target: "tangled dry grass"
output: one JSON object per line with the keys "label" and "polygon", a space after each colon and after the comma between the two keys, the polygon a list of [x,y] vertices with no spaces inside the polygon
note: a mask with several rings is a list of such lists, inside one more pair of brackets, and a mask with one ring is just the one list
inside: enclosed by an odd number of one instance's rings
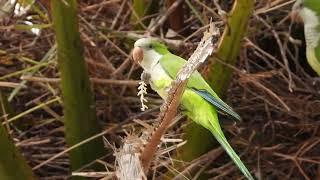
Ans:
{"label": "tangled dry grass", "polygon": [[[229,68],[234,69],[234,78],[225,99],[243,117],[243,122],[235,124],[226,120],[221,121],[233,147],[242,153],[242,159],[258,179],[320,179],[320,134],[319,130],[320,118],[319,83],[314,81],[314,74],[305,61],[304,49],[303,30],[301,25],[292,23],[289,14],[294,1],[280,0],[262,0],[255,3],[255,11],[250,21],[247,35],[244,39],[237,65]],[[9,96],[13,96],[11,103],[16,114],[12,117],[3,117],[4,121],[11,121],[9,127],[18,147],[22,150],[30,165],[34,167],[65,149],[65,142],[63,136],[62,120],[63,116],[58,81],[57,65],[54,60],[55,48],[54,35],[51,28],[43,29],[40,36],[36,36],[26,30],[17,30],[13,25],[21,23],[26,16],[3,19],[0,28],[0,80],[4,83],[11,83],[9,87],[1,87],[2,92]],[[141,70],[129,60],[134,37],[144,34],[145,30],[135,31],[130,23],[131,7],[129,1],[113,0],[94,0],[79,2],[79,16],[81,35],[84,46],[84,52],[92,80],[95,94],[97,115],[106,130],[105,138],[114,146],[118,147],[122,142],[122,138],[128,132],[132,133],[141,128],[141,124],[148,127],[157,115],[162,101],[152,93],[148,94],[150,111],[141,112],[136,88]],[[184,57],[189,57],[202,35],[203,22],[209,22],[209,17],[213,17],[217,25],[223,28],[224,24],[212,1],[191,0],[191,4],[197,14],[191,12],[190,6],[186,5],[184,36],[175,37],[174,52]],[[242,176],[227,156],[218,148],[190,163],[208,168],[204,171],[213,179],[237,179]],[[154,167],[154,178],[161,176],[165,169],[172,171],[170,153],[174,153],[174,148],[182,144],[180,127],[173,126],[166,136],[166,142],[157,163]],[[70,176],[68,156],[64,154],[34,170],[42,179],[64,179]],[[111,146],[106,144],[106,157],[102,161],[106,166],[108,172],[114,171],[114,160]],[[151,35],[168,40],[163,34],[167,28],[166,24],[159,26],[160,31]],[[36,15],[35,21],[39,23],[49,23],[48,19]],[[158,13],[146,18],[156,18],[162,16],[167,12],[164,8]],[[221,8],[227,10],[232,3],[221,3]],[[15,89],[21,85],[21,89],[12,95]],[[41,10],[48,13],[48,10]]]}

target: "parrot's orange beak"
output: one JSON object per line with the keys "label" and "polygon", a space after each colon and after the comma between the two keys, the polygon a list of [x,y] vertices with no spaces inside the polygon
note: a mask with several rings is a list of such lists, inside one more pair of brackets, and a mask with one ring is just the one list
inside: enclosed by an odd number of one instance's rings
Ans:
{"label": "parrot's orange beak", "polygon": [[292,12],[291,10],[290,17],[291,18],[293,22],[299,23],[303,23],[303,20],[299,14],[298,10],[293,10]]}
{"label": "parrot's orange beak", "polygon": [[143,49],[139,47],[135,47],[132,52],[132,57],[134,61],[135,62],[139,64],[143,59]]}

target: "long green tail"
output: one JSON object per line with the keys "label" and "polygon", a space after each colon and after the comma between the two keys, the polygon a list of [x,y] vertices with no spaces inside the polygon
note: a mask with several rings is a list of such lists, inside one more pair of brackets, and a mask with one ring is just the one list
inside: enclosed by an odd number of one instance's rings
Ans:
{"label": "long green tail", "polygon": [[234,162],[245,176],[250,180],[254,180],[254,179],[247,168],[246,167],[243,163],[239,157],[230,145],[224,135],[219,125],[219,127],[214,126],[211,130],[210,128],[210,130],[217,140],[222,146]]}

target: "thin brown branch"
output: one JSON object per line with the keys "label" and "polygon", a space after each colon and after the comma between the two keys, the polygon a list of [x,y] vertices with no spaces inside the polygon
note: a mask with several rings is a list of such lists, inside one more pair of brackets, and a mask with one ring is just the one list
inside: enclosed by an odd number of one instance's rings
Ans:
{"label": "thin brown branch", "polygon": [[181,2],[182,4],[183,0],[178,0],[174,2],[168,9],[166,13],[162,16],[161,17],[154,25],[154,26],[150,28],[150,33],[152,33],[156,32],[157,29],[162,25],[163,25],[166,20],[170,15],[171,14],[173,13],[180,4]]}
{"label": "thin brown branch", "polygon": [[[120,85],[137,86],[139,82],[140,81],[130,80],[120,80],[110,79],[94,78],[90,78],[90,81],[97,84],[105,84],[116,85]],[[36,82],[54,83],[58,83],[60,82],[60,78],[46,78],[42,77],[26,76],[22,76],[21,79],[24,80]]]}
{"label": "thin brown branch", "polygon": [[[15,88],[20,86],[20,84],[18,83],[10,82],[0,81],[0,87],[4,87]],[[21,86],[24,88],[26,88],[26,86],[24,85]]]}
{"label": "thin brown branch", "polygon": [[214,149],[196,159],[191,162],[190,161],[190,165],[184,168],[184,170],[175,177],[174,176],[173,180],[177,180],[182,179],[188,174],[194,172],[192,171],[196,171],[199,169],[196,167],[202,166],[209,162],[211,162],[218,158],[224,151],[221,146],[218,148]]}

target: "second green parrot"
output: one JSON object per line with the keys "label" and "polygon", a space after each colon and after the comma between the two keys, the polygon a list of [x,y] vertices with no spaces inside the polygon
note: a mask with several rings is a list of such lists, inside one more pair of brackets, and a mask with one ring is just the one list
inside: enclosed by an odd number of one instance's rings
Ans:
{"label": "second green parrot", "polygon": [[293,6],[292,10],[293,10],[294,14],[298,14],[302,19],[304,23],[304,29],[306,44],[306,53],[307,59],[309,64],[316,73],[320,76],[320,0],[297,0]]}
{"label": "second green parrot", "polygon": [[[181,104],[183,111],[187,116],[200,125],[208,129],[222,146],[234,162],[245,176],[247,178],[251,180],[254,179],[239,157],[228,142],[221,129],[218,118],[217,109],[230,115],[239,120],[240,116],[234,112],[232,108],[222,101],[206,82],[200,74],[200,73],[196,71],[191,76],[188,81],[187,86],[182,96],[180,104]],[[180,69],[186,62],[186,60],[169,52],[166,46],[153,38],[143,38],[135,41],[133,52],[132,52],[134,61],[138,63],[144,70],[144,72],[150,75],[150,82],[151,88],[157,92],[164,100],[168,94],[168,88]]]}

